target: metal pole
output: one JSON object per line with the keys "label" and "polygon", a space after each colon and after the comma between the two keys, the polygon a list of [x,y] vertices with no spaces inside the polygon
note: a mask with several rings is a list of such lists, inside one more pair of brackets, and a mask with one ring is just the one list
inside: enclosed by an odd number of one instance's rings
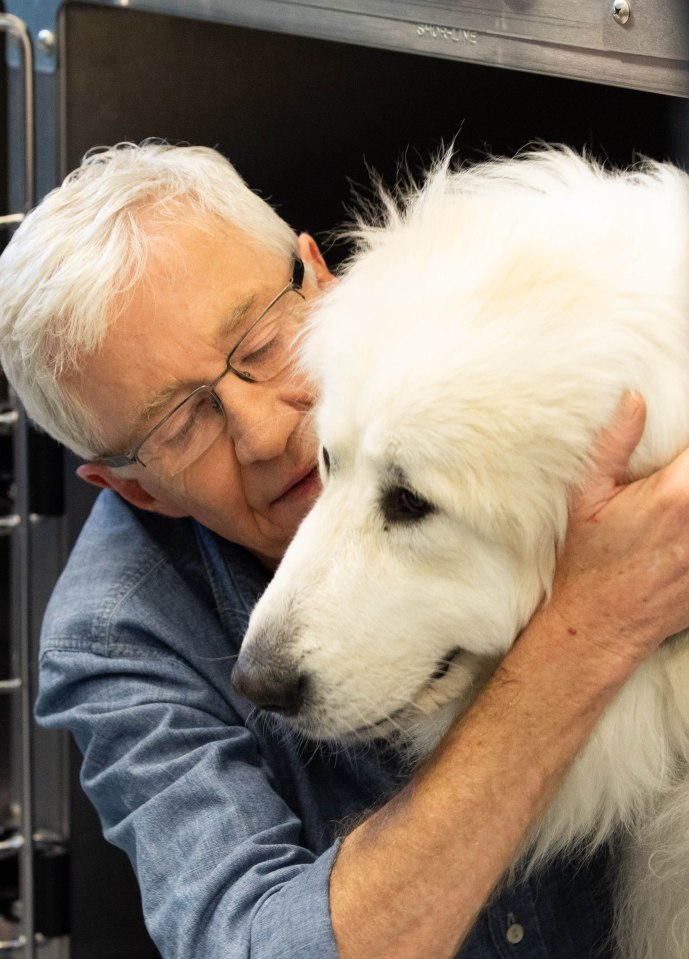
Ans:
{"label": "metal pole", "polygon": [[28,426],[23,408],[18,404],[19,419],[15,433],[16,509],[20,521],[15,531],[13,544],[16,558],[16,594],[19,605],[18,628],[19,675],[21,685],[18,692],[21,736],[21,812],[20,827],[24,840],[20,855],[20,885],[22,908],[22,930],[25,938],[24,951],[25,959],[36,959],[34,880],[34,863],[33,754],[32,672],[30,604],[30,554],[31,548],[29,515]]}
{"label": "metal pole", "polygon": [[[25,213],[33,206],[35,201],[34,185],[35,179],[34,111],[33,74],[33,53],[30,36],[25,23],[18,17],[12,14],[0,13],[0,31],[6,32],[18,45],[21,55],[23,78],[23,89],[24,175],[24,193]],[[18,223],[18,213],[2,218],[6,225]]]}
{"label": "metal pole", "polygon": [[[15,594],[18,606],[15,620],[17,631],[16,641],[19,681],[15,688],[19,701],[20,744],[20,834],[23,839],[19,852],[20,859],[21,935],[9,948],[21,948],[25,959],[36,959],[34,879],[33,737],[30,596],[30,551],[28,427],[25,413],[17,398],[13,397],[17,414],[14,433],[15,495],[16,524],[12,530],[13,567],[15,571]],[[0,225],[9,226],[18,223],[34,203],[34,176],[33,56],[29,33],[23,20],[11,14],[0,14],[0,31],[7,32],[20,48],[23,72],[24,211],[1,218]]]}

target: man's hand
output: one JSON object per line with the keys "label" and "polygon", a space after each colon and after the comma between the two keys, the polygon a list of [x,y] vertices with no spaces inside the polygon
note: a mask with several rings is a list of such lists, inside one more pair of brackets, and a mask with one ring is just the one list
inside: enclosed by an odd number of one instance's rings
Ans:
{"label": "man's hand", "polygon": [[589,477],[573,498],[565,544],[557,565],[550,610],[559,613],[576,648],[576,635],[635,666],[667,637],[689,626],[689,450],[682,453],[670,465],[645,479],[628,482],[628,462],[643,433],[646,412],[644,400],[637,394],[625,394],[610,424],[601,434],[594,449]]}

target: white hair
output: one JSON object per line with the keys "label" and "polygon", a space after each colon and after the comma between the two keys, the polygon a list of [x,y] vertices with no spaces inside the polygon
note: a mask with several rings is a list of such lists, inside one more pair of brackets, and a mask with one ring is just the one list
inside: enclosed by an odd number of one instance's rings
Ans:
{"label": "white hair", "polygon": [[30,416],[43,429],[84,458],[92,458],[103,451],[102,429],[92,412],[66,388],[65,377],[78,371],[80,361],[102,345],[107,331],[146,269],[149,239],[142,224],[141,212],[154,210],[157,218],[201,215],[234,225],[266,248],[290,256],[296,248],[296,235],[267,203],[251,191],[228,161],[213,149],[148,141],[140,145],[129,143],[90,151],[77,168],[26,217],[0,258],[0,363]]}

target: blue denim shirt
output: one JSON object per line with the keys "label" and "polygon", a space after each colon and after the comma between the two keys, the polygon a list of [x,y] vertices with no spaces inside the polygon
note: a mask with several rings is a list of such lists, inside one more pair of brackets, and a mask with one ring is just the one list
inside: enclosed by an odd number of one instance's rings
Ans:
{"label": "blue denim shirt", "polygon": [[[126,851],[138,876],[148,928],[164,959],[337,959],[328,906],[328,880],[341,837],[356,818],[385,801],[405,781],[406,773],[392,750],[383,746],[345,749],[307,744],[253,709],[230,688],[229,676],[252,606],[267,582],[266,572],[243,550],[216,537],[191,520],[174,520],[135,510],[109,491],[100,496],[51,600],[44,623],[37,719],[46,726],[70,728],[83,754],[82,783],[100,815],[106,838]],[[609,862],[603,854],[586,863],[560,860],[538,875],[502,890],[485,909],[459,955],[464,959],[584,959],[612,955],[606,943],[610,920]]]}

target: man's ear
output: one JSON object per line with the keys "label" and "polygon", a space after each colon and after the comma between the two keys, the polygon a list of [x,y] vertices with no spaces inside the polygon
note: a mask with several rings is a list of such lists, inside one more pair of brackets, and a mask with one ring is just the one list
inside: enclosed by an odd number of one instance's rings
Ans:
{"label": "man's ear", "polygon": [[311,266],[314,271],[319,288],[325,288],[331,283],[336,282],[336,277],[330,272],[318,246],[316,242],[310,234],[306,233],[301,233],[298,238],[298,247],[300,258]]}
{"label": "man's ear", "polygon": [[98,463],[86,463],[77,468],[76,473],[84,481],[98,487],[112,489],[128,502],[138,508],[159,513],[175,518],[180,518],[188,515],[184,511],[173,506],[166,500],[160,499],[146,490],[136,479],[119,476],[108,467]]}

